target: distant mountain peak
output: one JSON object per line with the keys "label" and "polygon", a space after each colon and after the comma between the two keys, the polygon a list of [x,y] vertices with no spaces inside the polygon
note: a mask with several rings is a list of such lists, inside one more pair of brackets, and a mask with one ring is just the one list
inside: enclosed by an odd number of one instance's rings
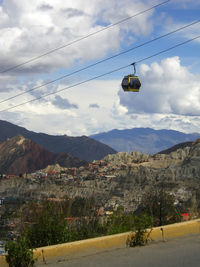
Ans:
{"label": "distant mountain peak", "polygon": [[190,134],[183,133],[179,131],[163,129],[161,130],[157,130],[150,128],[134,128],[121,130],[114,129],[110,131],[89,136],[98,141],[106,144],[114,149],[119,152],[122,151],[127,152],[131,152],[133,149],[142,153],[155,154],[161,151],[168,149],[177,144],[187,142],[191,142],[200,137],[200,134],[196,133]]}

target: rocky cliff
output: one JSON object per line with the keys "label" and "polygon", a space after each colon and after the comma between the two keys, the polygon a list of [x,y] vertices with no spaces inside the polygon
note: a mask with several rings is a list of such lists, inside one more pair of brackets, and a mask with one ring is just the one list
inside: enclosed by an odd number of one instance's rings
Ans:
{"label": "rocky cliff", "polygon": [[66,153],[58,154],[53,153],[48,151],[44,149],[39,145],[30,140],[27,139],[20,135],[9,139],[4,142],[0,144],[0,173],[9,174],[15,174],[19,175],[21,173],[28,173],[33,172],[39,169],[45,168],[47,165],[52,164],[58,163],[62,166],[69,167],[73,167],[77,166],[86,165],[88,162],[73,157]]}

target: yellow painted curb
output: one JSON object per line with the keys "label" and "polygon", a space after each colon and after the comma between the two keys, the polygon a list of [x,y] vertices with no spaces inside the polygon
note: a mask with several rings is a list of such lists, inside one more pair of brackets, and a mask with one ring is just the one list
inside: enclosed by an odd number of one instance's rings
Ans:
{"label": "yellow painted curb", "polygon": [[[67,259],[76,257],[95,253],[99,251],[115,248],[125,247],[127,238],[130,232],[119,234],[101,237],[84,240],[67,243],[45,247],[34,249],[34,257],[36,257],[38,262],[47,262],[51,259],[61,258],[63,259]],[[153,228],[150,237],[154,240],[165,240],[176,237],[186,235],[192,234],[196,234],[200,233],[200,219],[196,219],[191,221],[173,224],[160,227]],[[0,267],[8,267],[8,264],[6,263],[5,256],[0,256]]]}
{"label": "yellow painted curb", "polygon": [[1,255],[0,258],[0,266],[3,267],[8,267],[8,264],[7,263],[4,255]]}
{"label": "yellow painted curb", "polygon": [[52,258],[72,258],[90,254],[93,254],[101,250],[106,250],[110,248],[117,247],[124,247],[126,243],[127,235],[127,234],[124,233],[120,234],[88,239],[79,241],[78,241],[62,244],[39,248],[34,251],[34,255],[38,258],[38,262],[43,261],[47,261]]}

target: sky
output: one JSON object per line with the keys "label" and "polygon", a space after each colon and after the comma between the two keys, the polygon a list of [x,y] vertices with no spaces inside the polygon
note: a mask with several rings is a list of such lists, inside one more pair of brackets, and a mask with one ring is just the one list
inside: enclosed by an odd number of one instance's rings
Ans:
{"label": "sky", "polygon": [[[200,0],[173,0],[109,28],[105,28],[165,1],[159,0],[72,0],[65,1],[59,0],[0,0],[0,119],[5,120],[33,131],[57,135],[65,135],[73,136],[90,135],[115,129],[129,129],[137,127],[150,127],[156,129],[171,129],[189,133],[200,132],[200,38],[154,57],[152,55],[195,37],[200,36],[200,22],[185,29],[126,53],[64,78],[60,78],[90,65],[128,50],[200,19]],[[124,76],[134,72],[130,63],[140,61],[136,66],[137,74],[141,78],[142,85],[139,93],[131,92],[124,92],[121,87],[121,82]],[[93,80],[95,77],[125,66],[128,67]],[[70,45],[66,45],[91,34],[92,35]],[[55,49],[56,51],[45,56],[40,56]],[[41,97],[47,94],[52,94],[46,97]],[[62,46],[66,46],[61,49],[56,49]],[[36,61],[31,59],[39,57]],[[23,64],[16,68],[11,68]]]}

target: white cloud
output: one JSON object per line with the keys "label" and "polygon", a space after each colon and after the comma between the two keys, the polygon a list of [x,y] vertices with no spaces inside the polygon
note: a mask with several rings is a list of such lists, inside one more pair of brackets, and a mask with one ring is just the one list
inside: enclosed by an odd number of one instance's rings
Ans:
{"label": "white cloud", "polygon": [[139,75],[141,76],[142,82],[141,92],[138,95],[135,101],[136,93],[131,93],[125,94],[119,90],[120,104],[128,109],[128,113],[132,114],[139,113],[161,113],[165,114],[167,113],[171,114],[172,113],[180,115],[200,115],[200,76],[192,74],[187,68],[181,65],[179,57],[175,57],[162,60],[160,64],[156,63],[152,63],[150,66],[143,64],[140,66]]}
{"label": "white cloud", "polygon": [[195,18],[183,21],[179,21],[178,19],[174,18],[167,17],[165,25],[164,24],[165,32],[167,33],[174,30],[181,28],[190,24],[195,23],[192,25],[187,27],[182,30],[178,31],[176,34],[176,38],[179,37],[181,37],[187,40],[189,40],[195,38],[197,39],[193,40],[193,42],[200,42],[200,38],[196,38],[197,37],[200,36],[200,23],[199,18]]}
{"label": "white cloud", "polygon": [[[122,129],[138,127],[149,127],[157,129],[173,129],[185,132],[198,132],[200,128],[200,123],[199,116],[191,116],[167,113],[149,113],[136,109],[137,103],[141,97],[146,99],[152,101],[152,92],[150,87],[141,89],[141,91],[138,95],[130,93],[124,93],[120,87],[120,80],[115,80],[111,81],[107,80],[98,80],[85,84],[64,92],[58,96],[63,99],[67,99],[69,103],[78,105],[79,109],[62,109],[52,104],[56,96],[48,97],[45,102],[36,101],[17,108],[5,113],[0,113],[0,118],[22,126],[30,130],[52,134],[65,134],[74,136],[87,135],[110,130],[115,128]],[[131,98],[131,106],[135,108],[135,112],[130,112],[130,107],[121,105],[118,93],[119,89],[124,97]],[[160,72],[159,79],[163,78],[162,65],[152,64],[157,71]],[[144,77],[146,72],[152,70],[152,66],[143,65]],[[90,103],[95,103],[99,108],[93,109],[89,108]],[[156,77],[153,72],[149,82],[153,81]],[[188,71],[185,67],[182,73],[187,73]],[[176,79],[171,70],[171,78]],[[162,94],[157,99],[162,101]],[[174,103],[178,100],[174,98]],[[146,95],[149,89],[148,97]],[[155,102],[151,102],[153,106]],[[166,58],[166,61],[171,60]],[[156,93],[160,92],[157,89]],[[178,60],[176,57],[174,60]]]}
{"label": "white cloud", "polygon": [[[7,119],[11,122],[16,123],[16,121],[22,121],[19,125],[35,131],[46,132],[53,134],[63,134],[80,135],[92,133],[104,128],[109,129],[112,127],[113,121],[111,111],[112,106],[117,97],[117,92],[119,85],[119,80],[114,81],[94,81],[91,83],[85,84],[64,92],[62,94],[45,98],[45,102],[36,101],[14,109],[9,112],[4,113],[0,113],[0,119]],[[60,105],[55,105],[56,98],[59,104],[64,101],[64,105],[71,109],[62,109]],[[95,107],[100,107],[95,109],[88,108],[91,103],[95,103]],[[27,95],[25,100],[31,99],[33,96]],[[80,109],[72,108],[78,106]],[[63,82],[62,87],[66,86]],[[18,102],[13,103],[15,106]],[[15,119],[17,115],[18,120]]]}
{"label": "white cloud", "polygon": [[[37,0],[33,1],[21,0],[5,0],[0,7],[0,14],[1,18],[0,27],[0,70],[6,69],[14,65],[23,62],[48,51],[66,44],[83,36],[94,32],[103,29],[105,24],[112,23],[145,9],[149,6],[142,1],[141,2],[128,0],[122,2],[115,0],[106,1],[100,0],[96,0],[92,1],[88,0],[83,1],[79,0],[74,1],[70,0],[66,1],[57,0],[51,1]],[[128,21],[109,30],[96,35],[95,36],[59,51],[32,63],[20,68],[17,72],[23,73],[30,72],[34,73],[50,72],[59,68],[65,68],[71,66],[75,60],[89,60],[105,56],[110,51],[115,51],[119,49],[121,43],[125,37],[122,32],[144,35],[149,34],[152,29],[152,12],[148,12],[134,19],[134,28],[132,21]]]}
{"label": "white cloud", "polygon": [[16,77],[11,77],[8,75],[4,75],[2,76],[1,74],[0,79],[0,87],[1,99],[0,101],[4,99],[4,94],[8,95],[6,94],[13,89],[14,85],[16,86],[16,85],[18,81]]}

